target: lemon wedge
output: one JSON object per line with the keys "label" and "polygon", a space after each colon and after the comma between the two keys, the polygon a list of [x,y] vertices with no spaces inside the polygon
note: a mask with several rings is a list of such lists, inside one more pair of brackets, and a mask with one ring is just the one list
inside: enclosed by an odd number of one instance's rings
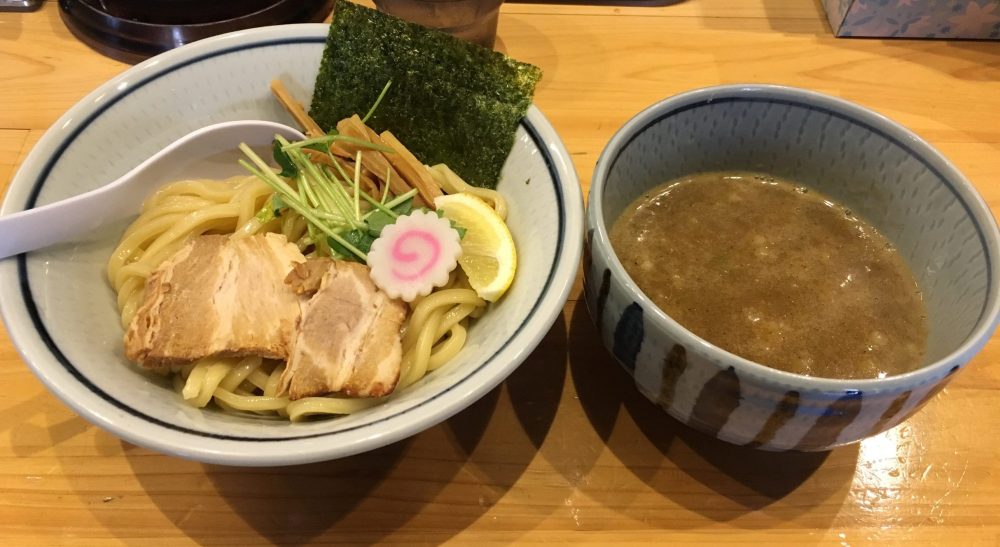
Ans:
{"label": "lemon wedge", "polygon": [[462,255],[458,258],[458,263],[468,277],[470,284],[480,298],[490,302],[495,302],[506,292],[513,280],[516,271],[517,261],[515,245],[506,223],[486,202],[477,197],[464,193],[457,193],[437,197],[434,201],[435,207],[448,218],[467,231],[461,241]]}

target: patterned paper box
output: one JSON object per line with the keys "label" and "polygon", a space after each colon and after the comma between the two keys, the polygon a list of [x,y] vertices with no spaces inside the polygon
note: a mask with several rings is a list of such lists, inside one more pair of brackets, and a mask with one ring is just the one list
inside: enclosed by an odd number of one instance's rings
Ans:
{"label": "patterned paper box", "polygon": [[822,0],[835,35],[842,37],[890,37],[913,38],[976,39],[1000,40],[1000,0]]}

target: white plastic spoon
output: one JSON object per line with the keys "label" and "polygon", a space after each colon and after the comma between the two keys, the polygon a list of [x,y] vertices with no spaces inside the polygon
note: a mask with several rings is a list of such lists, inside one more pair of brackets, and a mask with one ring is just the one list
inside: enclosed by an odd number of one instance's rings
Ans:
{"label": "white plastic spoon", "polygon": [[275,135],[279,134],[290,140],[300,140],[305,138],[301,132],[279,123],[256,120],[247,120],[218,123],[198,129],[178,139],[116,180],[102,187],[74,197],[39,207],[0,217],[0,259],[73,239],[107,224],[138,214],[143,201],[160,186],[168,182],[185,178],[223,178],[245,172],[236,162],[243,155],[237,148],[241,141],[258,150],[270,145]]}

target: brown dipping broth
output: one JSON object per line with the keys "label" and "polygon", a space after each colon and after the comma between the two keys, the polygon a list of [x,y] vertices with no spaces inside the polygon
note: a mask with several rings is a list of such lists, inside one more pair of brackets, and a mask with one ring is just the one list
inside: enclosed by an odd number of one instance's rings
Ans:
{"label": "brown dipping broth", "polygon": [[817,192],[770,176],[744,172],[710,172],[673,180],[650,190],[626,208],[611,230],[611,244],[631,278],[656,305],[690,331],[713,344],[745,358],[776,369],[813,376],[848,379],[882,378],[919,368],[925,351],[928,328],[924,303],[913,274],[893,246],[874,227]]}

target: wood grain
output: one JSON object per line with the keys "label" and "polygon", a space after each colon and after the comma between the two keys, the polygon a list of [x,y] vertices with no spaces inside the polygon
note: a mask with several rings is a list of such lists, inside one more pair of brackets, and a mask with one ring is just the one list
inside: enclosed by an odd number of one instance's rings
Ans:
{"label": "wood grain", "polygon": [[[918,415],[883,435],[824,454],[768,454],[724,445],[680,426],[642,398],[603,349],[581,301],[579,277],[562,316],[527,362],[503,385],[451,420],[403,442],[353,458],[292,468],[240,469],[200,464],[163,456],[125,443],[80,419],[41,386],[0,330],[0,383],[7,389],[0,401],[0,535],[8,545],[102,545],[165,542],[180,544],[427,543],[702,543],[741,542],[794,544],[941,543],[995,545],[1000,543],[1000,440],[994,431],[1000,420],[1000,345],[994,338],[965,371]],[[722,83],[761,81],[808,87],[859,102],[910,127],[946,154],[977,186],[996,213],[1000,205],[1000,43],[834,39],[816,3],[793,0],[701,0],[661,8],[504,4],[497,47],[546,70],[536,100],[564,139],[585,188],[604,143],[627,118],[658,99],[689,89]],[[4,186],[29,149],[68,107],[127,66],[97,55],[70,36],[59,19],[55,1],[33,14],[0,14],[0,183]]]}
{"label": "wood grain", "polygon": [[25,142],[29,131],[24,129],[9,129],[7,130],[0,130],[0,196],[4,195],[8,184],[14,172],[15,166],[19,163],[18,159],[25,146]]}

